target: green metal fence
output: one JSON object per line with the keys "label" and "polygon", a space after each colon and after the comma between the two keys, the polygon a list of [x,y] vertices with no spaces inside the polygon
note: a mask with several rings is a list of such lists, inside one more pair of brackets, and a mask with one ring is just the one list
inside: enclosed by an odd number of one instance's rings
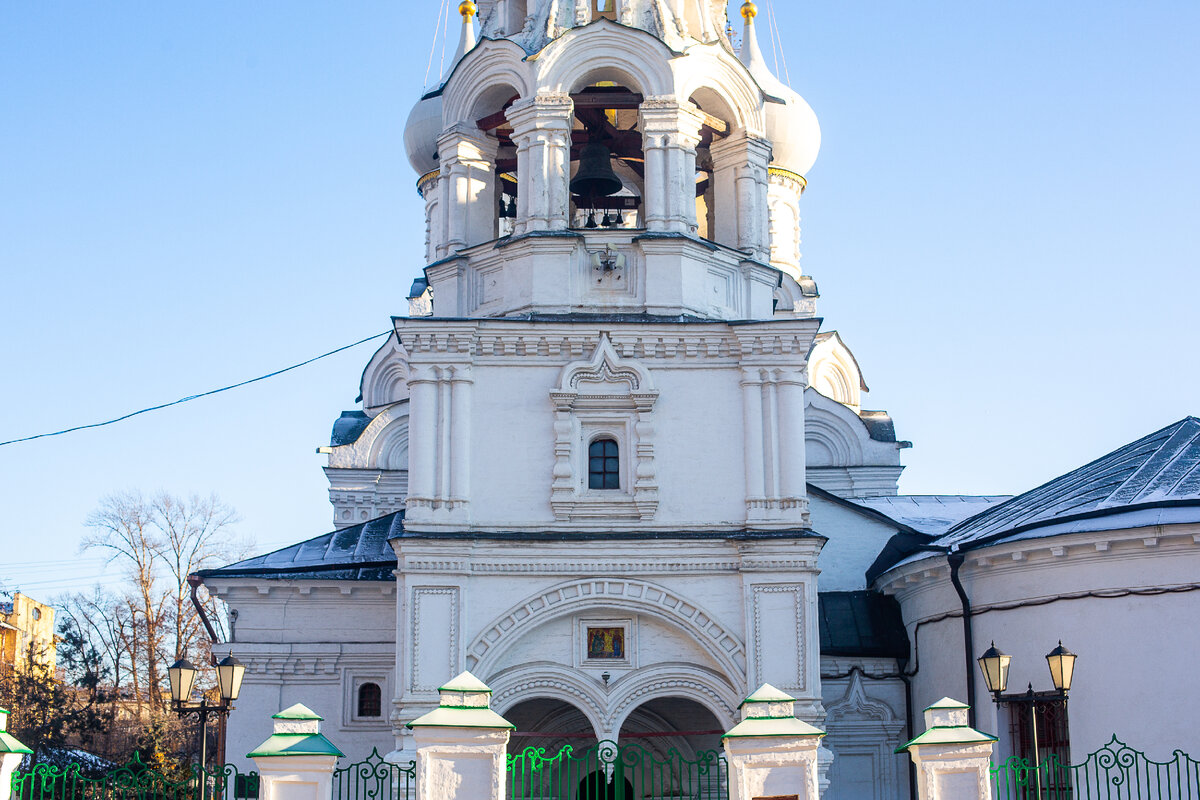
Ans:
{"label": "green metal fence", "polygon": [[375,747],[372,752],[366,759],[335,770],[333,777],[332,800],[404,800],[413,796],[415,789],[415,760],[404,764],[386,762]]}
{"label": "green metal fence", "polygon": [[1145,754],[1121,742],[1114,735],[1109,743],[1091,754],[1082,762],[1074,765],[1061,763],[1056,754],[1052,754],[1034,769],[1027,758],[1014,756],[994,766],[991,771],[995,784],[995,800],[1200,800],[1200,763],[1178,749],[1169,761],[1159,762],[1147,758]]}
{"label": "green metal fence", "polygon": [[40,763],[27,770],[16,770],[12,777],[12,800],[235,800],[239,798],[258,798],[257,773],[240,773],[231,765],[204,770],[195,764],[176,775],[167,775],[150,768],[136,754],[126,765],[95,776],[88,776],[80,764],[74,763],[63,766]]}
{"label": "green metal fence", "polygon": [[694,759],[687,759],[672,748],[662,757],[638,744],[619,745],[610,741],[603,741],[577,752],[568,744],[552,757],[546,757],[545,748],[529,747],[507,758],[507,798],[514,800],[728,800],[728,775],[724,756],[718,751],[700,751]]}

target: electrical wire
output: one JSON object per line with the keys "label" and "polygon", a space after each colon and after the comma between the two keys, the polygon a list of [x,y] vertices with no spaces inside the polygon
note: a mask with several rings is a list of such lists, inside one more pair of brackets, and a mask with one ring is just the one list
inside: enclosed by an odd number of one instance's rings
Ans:
{"label": "electrical wire", "polygon": [[447,0],[443,0],[439,9],[438,21],[435,27],[434,37],[431,42],[430,51],[423,86],[426,91],[430,89],[429,78],[434,53],[437,49],[438,37],[438,33],[441,29],[442,20],[446,14],[446,4]]}
{"label": "electrical wire", "polygon": [[69,428],[0,442],[0,447],[47,437],[57,436],[83,430],[111,425],[139,415],[163,409],[265,380],[310,364],[314,362],[384,336],[392,335],[392,331],[388,330],[284,368],[241,382],[189,396],[170,402],[142,409],[111,419],[100,422],[76,426]]}

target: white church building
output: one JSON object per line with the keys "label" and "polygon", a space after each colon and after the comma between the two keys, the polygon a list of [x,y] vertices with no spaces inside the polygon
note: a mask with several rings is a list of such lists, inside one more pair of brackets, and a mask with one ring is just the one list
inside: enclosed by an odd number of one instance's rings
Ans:
{"label": "white church building", "polygon": [[716,747],[747,694],[767,682],[795,697],[798,716],[823,729],[829,799],[909,798],[908,758],[893,751],[920,729],[920,710],[946,694],[972,702],[980,729],[999,734],[1001,756],[1020,747],[1020,721],[993,703],[972,662],[992,641],[1013,655],[1013,685],[1046,685],[1044,656],[1060,639],[1080,655],[1068,722],[1062,713],[1052,746],[1084,756],[1116,734],[1151,754],[1200,749],[1195,686],[1172,698],[1149,684],[1145,654],[1183,676],[1195,661],[1196,635],[1164,636],[1161,621],[1195,624],[1200,576],[1200,421],[1191,417],[1020,497],[898,495],[902,442],[886,412],[867,410],[867,383],[840,334],[821,330],[815,282],[800,265],[800,203],[821,142],[817,117],[804,100],[768,70],[756,41],[753,3],[746,2],[740,54],[731,47],[724,3],[707,0],[478,0],[464,0],[460,45],[449,72],[411,111],[404,141],[426,212],[425,265],[392,336],[365,365],[358,407],[337,419],[326,455],[334,531],[201,575],[230,611],[230,651],[249,667],[226,743],[231,763],[268,735],[271,714],[300,701],[325,717],[324,732],[355,761],[375,748],[395,759],[412,758],[410,721],[437,706],[439,685],[466,668],[493,688],[492,707],[515,725],[514,746],[609,739],[688,751]]}

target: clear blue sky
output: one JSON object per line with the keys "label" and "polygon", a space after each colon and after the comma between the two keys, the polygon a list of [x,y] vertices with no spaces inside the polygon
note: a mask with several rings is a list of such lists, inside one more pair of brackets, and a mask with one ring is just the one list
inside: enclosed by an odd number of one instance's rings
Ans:
{"label": "clear blue sky", "polygon": [[[1200,4],[1193,2],[775,2],[790,78],[820,116],[825,141],[804,200],[804,265],[822,289],[820,312],[853,348],[872,389],[868,406],[891,411],[901,438],[913,440],[902,492],[1016,493],[1200,409],[1196,305],[1200,292],[1200,47]],[[0,393],[0,440],[90,422],[268,372],[387,328],[422,265],[423,213],[401,142],[404,119],[424,80],[439,4],[302,2],[70,3],[47,0],[0,8],[0,249],[4,391]],[[242,513],[241,530],[270,548],[319,534],[331,528],[320,446],[340,410],[353,407],[369,345],[274,380],[98,430],[0,448],[0,579],[44,598],[87,581],[97,565],[76,555],[83,520],[104,493],[125,488],[218,493]]]}

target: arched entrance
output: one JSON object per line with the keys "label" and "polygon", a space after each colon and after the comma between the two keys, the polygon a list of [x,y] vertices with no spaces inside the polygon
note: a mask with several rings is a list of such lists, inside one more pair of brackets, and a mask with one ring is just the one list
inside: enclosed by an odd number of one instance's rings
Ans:
{"label": "arched entrance", "polygon": [[591,721],[580,709],[568,702],[557,698],[536,697],[519,702],[504,712],[504,717],[516,727],[510,737],[508,751],[510,755],[521,753],[527,748],[538,748],[543,750],[547,757],[551,757],[568,744],[578,751],[596,742],[595,729]]}
{"label": "arched entrance", "polygon": [[673,748],[687,759],[695,759],[697,753],[720,750],[724,727],[712,711],[697,701],[684,697],[669,696],[652,699],[639,705],[628,714],[621,725],[618,741],[622,745],[636,742],[662,759]]}

